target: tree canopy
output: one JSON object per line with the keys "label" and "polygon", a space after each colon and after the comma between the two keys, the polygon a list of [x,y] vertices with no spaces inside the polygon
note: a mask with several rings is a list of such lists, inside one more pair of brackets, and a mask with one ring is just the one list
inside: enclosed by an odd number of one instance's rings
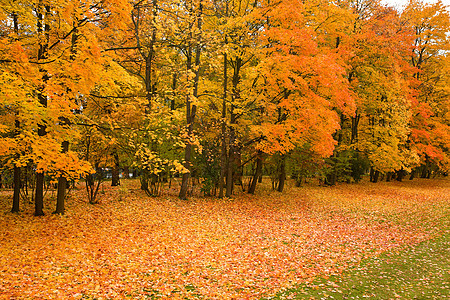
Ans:
{"label": "tree canopy", "polygon": [[[376,182],[381,178],[402,180],[405,175],[429,177],[434,174],[448,174],[450,167],[450,18],[448,9],[441,1],[431,4],[413,0],[402,10],[384,5],[378,0],[307,1],[285,0],[268,1],[150,0],[111,1],[105,0],[1,0],[0,6],[0,166],[4,183],[9,177],[14,187],[13,211],[19,211],[18,198],[25,181],[33,184],[37,215],[42,214],[43,188],[46,179],[59,185],[56,213],[64,213],[64,198],[68,181],[84,179],[92,204],[106,168],[112,169],[113,185],[120,184],[119,173],[133,171],[140,176],[142,190],[153,196],[159,195],[164,182],[179,178],[180,186],[179,198],[186,199],[194,182],[198,181],[204,194],[230,197],[238,186],[254,194],[258,177],[270,174],[275,188],[282,192],[286,176],[291,175],[300,186],[305,178],[315,176],[323,183],[332,185],[339,181],[358,182],[363,174],[369,173],[371,181]],[[251,178],[247,188],[244,178]]]}

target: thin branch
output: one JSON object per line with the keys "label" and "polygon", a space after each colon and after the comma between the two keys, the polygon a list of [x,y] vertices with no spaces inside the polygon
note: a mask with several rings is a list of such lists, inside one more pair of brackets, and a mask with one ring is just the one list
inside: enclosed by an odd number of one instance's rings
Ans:
{"label": "thin branch", "polygon": [[145,95],[134,95],[124,96],[126,95],[120,96],[114,96],[110,95],[104,96],[98,95],[91,93],[89,95],[96,98],[105,99],[112,98],[117,99],[128,98],[141,97],[145,97]]}
{"label": "thin branch", "polygon": [[143,47],[138,46],[135,46],[131,47],[118,47],[110,48],[102,50],[104,52],[108,51],[123,50],[142,49],[141,48]]}

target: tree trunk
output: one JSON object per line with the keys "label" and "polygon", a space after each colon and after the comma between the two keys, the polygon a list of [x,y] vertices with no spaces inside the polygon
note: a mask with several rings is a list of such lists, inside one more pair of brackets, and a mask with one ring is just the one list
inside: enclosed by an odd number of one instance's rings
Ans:
{"label": "tree trunk", "polygon": [[[179,198],[186,201],[187,197],[188,185],[190,176],[190,172],[184,172],[182,176],[182,182],[179,194]],[[185,162],[189,164],[189,165],[184,164],[186,168],[190,171],[191,171],[190,162],[191,161],[191,157],[192,145],[188,143],[186,146],[185,151]]]}
{"label": "tree trunk", "polygon": [[234,157],[235,170],[233,173],[233,177],[234,187],[236,184],[242,187],[242,191],[245,192],[245,188],[242,181],[243,174],[243,170],[241,153],[241,149],[240,145],[238,146],[236,146],[235,151],[235,159]]}
{"label": "tree trunk", "polygon": [[34,215],[36,216],[40,216],[44,215],[43,208],[43,202],[44,182],[44,173],[42,172],[38,172],[40,173],[36,173],[36,178],[35,197],[35,211]]}
{"label": "tree trunk", "polygon": [[281,162],[279,178],[278,183],[278,192],[283,192],[284,187],[285,183],[286,175],[286,166],[285,155],[283,154],[281,158]]}
{"label": "tree trunk", "polygon": [[402,182],[403,179],[405,175],[405,171],[402,169],[398,171],[397,170],[396,179],[397,181]]}
{"label": "tree trunk", "polygon": [[[21,176],[20,167],[14,165],[13,182],[14,191],[13,196],[13,201],[12,212],[19,212],[20,200]],[[15,130],[14,134],[16,138],[19,133],[20,125],[20,123],[16,118],[15,123]],[[18,158],[19,154],[17,154]]]}
{"label": "tree trunk", "polygon": [[[147,101],[146,112],[148,113],[152,111],[152,103],[156,85],[153,79],[154,75],[153,61],[156,55],[154,46],[156,41],[156,34],[157,29],[154,22],[151,22],[151,38],[147,46],[147,51],[145,56],[144,51],[140,52],[143,60],[145,61],[145,75],[144,80],[146,92],[146,97]],[[140,15],[139,5],[136,6],[137,19],[133,19],[135,34],[137,41],[137,46],[140,47],[141,46],[140,37]],[[157,0],[152,0],[152,16],[155,21],[157,17]]]}
{"label": "tree trunk", "polygon": [[354,117],[351,117],[351,123],[352,121],[351,128],[351,143],[352,145],[357,142],[358,138],[358,126],[360,119],[360,115],[359,115],[356,113]]}
{"label": "tree trunk", "polygon": [[177,75],[176,71],[173,75],[172,88],[172,98],[170,102],[170,109],[171,111],[175,110],[175,101],[176,91],[177,79]]}
{"label": "tree trunk", "polygon": [[333,171],[332,173],[327,175],[326,178],[326,184],[332,186],[336,185],[336,180],[337,178],[336,173],[334,169],[334,168],[333,166]]}
{"label": "tree trunk", "polygon": [[[221,136],[221,166],[219,182],[219,198],[223,198],[224,194],[225,177],[227,174],[227,155],[226,132],[226,110],[227,88],[228,81],[227,70],[227,55],[228,54],[224,53],[223,71],[224,75],[223,91],[222,106],[222,113]],[[225,41],[226,44],[226,38]]]}
{"label": "tree trunk", "polygon": [[429,159],[427,155],[425,159],[425,164],[424,164],[422,169],[421,176],[419,177],[424,178],[429,178],[428,171],[429,173]]}
{"label": "tree trunk", "polygon": [[375,171],[373,177],[373,183],[377,183],[379,179],[380,172],[379,171]]}
{"label": "tree trunk", "polygon": [[423,166],[423,169],[421,173],[421,178],[428,178],[430,177],[429,173],[430,173],[429,169],[428,162]]}
{"label": "tree trunk", "polygon": [[[186,65],[188,72],[187,76],[189,77],[193,69],[195,74],[193,85],[193,91],[192,95],[195,100],[198,96],[198,89],[200,70],[201,38],[202,27],[203,5],[202,1],[200,1],[198,9],[195,11],[193,7],[189,8],[191,13],[197,12],[196,20],[198,33],[195,48],[195,67],[192,66],[193,47],[190,41],[193,40],[193,30],[192,28],[194,24],[191,23],[190,30],[190,39],[188,47]],[[186,144],[185,153],[185,167],[189,172],[183,173],[181,186],[179,194],[179,198],[184,200],[187,199],[188,184],[192,171],[192,164],[191,162],[193,146],[188,139]],[[193,134],[193,127],[195,119],[197,106],[193,102],[191,96],[188,94],[186,98],[186,110],[187,132],[189,139]]]}
{"label": "tree trunk", "polygon": [[[56,214],[63,215],[65,211],[65,207],[66,189],[69,188],[68,180],[65,176],[61,175],[58,179],[57,189],[56,210],[52,213]],[[74,20],[74,25],[72,34],[71,45],[71,51],[70,60],[73,61],[76,59],[77,49],[76,47],[78,39],[78,30],[76,26]],[[62,116],[59,118],[61,122],[61,126],[70,126],[71,124],[70,120],[66,117]],[[69,141],[62,141],[62,154],[67,153],[69,149]],[[71,90],[68,86],[67,90],[68,94]]]}
{"label": "tree trunk", "polygon": [[234,125],[237,123],[237,116],[235,112],[235,107],[234,103],[240,98],[240,92],[238,86],[240,79],[240,70],[242,66],[242,58],[238,57],[232,62],[233,69],[232,86],[232,102],[230,108],[230,123],[231,125],[229,129],[229,146],[228,161],[227,170],[226,193],[226,197],[231,197],[233,192],[234,182],[234,174],[236,171],[236,162],[237,158],[236,154],[236,137]]}
{"label": "tree trunk", "polygon": [[130,171],[128,166],[124,166],[123,174],[123,178],[128,179],[130,178]]}
{"label": "tree trunk", "polygon": [[379,179],[380,175],[380,172],[379,171],[375,171],[373,167],[371,167],[370,172],[370,182],[377,183]]}
{"label": "tree trunk", "polygon": [[[46,40],[42,43],[41,41],[39,45],[38,58],[37,56],[38,61],[47,58],[48,47],[50,26],[48,20],[50,13],[50,6],[45,4],[45,15],[42,14],[43,5],[42,1],[39,1],[37,12],[37,29],[39,33],[45,32]],[[44,175],[43,171],[36,173],[35,205],[35,216],[39,216],[44,215],[43,211],[44,189]],[[45,108],[47,107],[47,97],[43,92],[44,87],[41,87],[38,91],[38,99],[40,104]],[[46,126],[44,121],[42,119],[42,123],[38,125],[38,136],[42,137],[46,135]],[[48,75],[45,70],[41,70],[44,74],[42,80],[43,86],[49,80]]]}
{"label": "tree trunk", "polygon": [[231,197],[233,193],[233,187],[234,183],[233,181],[233,177],[235,166],[235,148],[234,144],[235,138],[234,129],[230,127],[230,132],[229,147],[227,165],[226,186],[226,197]]}
{"label": "tree trunk", "polygon": [[[35,211],[34,216],[39,216],[44,215],[43,209],[44,195],[44,173],[45,172],[41,171],[36,173],[36,177],[35,198]],[[39,125],[38,131],[38,135],[40,136],[44,136],[46,134],[44,125]]]}
{"label": "tree trunk", "polygon": [[[56,209],[54,213],[54,214],[58,214],[63,215],[65,211],[65,202],[67,183],[67,179],[66,177],[61,175],[58,179],[57,192],[57,196]],[[69,146],[69,142],[65,140],[62,144],[62,153],[67,153],[68,151]]]}
{"label": "tree trunk", "polygon": [[148,183],[149,179],[149,171],[147,169],[143,169],[141,174],[140,177],[140,182],[141,184],[140,189],[146,192],[147,193],[149,193],[149,187]]}
{"label": "tree trunk", "polygon": [[262,152],[258,150],[258,154],[256,160],[256,169],[252,179],[251,184],[248,191],[249,194],[254,194],[256,189],[257,182],[260,176],[262,169]]}
{"label": "tree trunk", "polygon": [[13,200],[13,204],[11,212],[19,212],[20,200],[20,187],[21,183],[20,174],[20,167],[14,166],[14,174],[13,183],[14,187]]}
{"label": "tree trunk", "polygon": [[119,173],[120,169],[119,160],[119,156],[117,152],[117,149],[114,149],[113,158],[114,156],[114,166],[112,172],[112,181],[111,186],[116,186],[120,185],[120,175]]}
{"label": "tree trunk", "polygon": [[392,172],[388,172],[386,175],[386,182],[390,182],[393,176],[393,173]]}

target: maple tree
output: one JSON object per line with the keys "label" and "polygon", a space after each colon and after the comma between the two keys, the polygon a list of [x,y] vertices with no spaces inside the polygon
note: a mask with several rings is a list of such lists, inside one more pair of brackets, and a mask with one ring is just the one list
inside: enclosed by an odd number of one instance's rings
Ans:
{"label": "maple tree", "polygon": [[414,33],[414,41],[410,61],[411,65],[417,69],[414,75],[416,93],[413,99],[413,115],[411,123],[412,129],[410,140],[414,148],[419,153],[422,165],[422,177],[430,177],[430,164],[436,165],[448,172],[449,155],[448,150],[448,135],[450,131],[448,115],[448,76],[445,72],[448,68],[448,53],[450,45],[448,34],[450,27],[450,15],[441,1],[431,4],[427,4],[417,1],[410,1],[403,14],[404,20]]}
{"label": "maple tree", "polygon": [[[364,61],[358,57],[355,61],[354,73],[357,78],[357,86],[356,90],[360,96],[358,141],[355,142],[355,147],[366,155],[371,164],[373,172],[385,174],[402,170],[409,171],[417,162],[415,151],[407,148],[407,138],[410,131],[409,123],[410,117],[410,100],[407,96],[411,94],[409,80],[412,75],[412,71],[403,59],[410,51],[409,41],[410,37],[408,29],[403,25],[397,12],[389,8],[380,8],[369,24],[369,30],[364,33],[364,43],[361,54],[365,57]],[[374,176],[371,181],[376,181]]]}
{"label": "maple tree", "polygon": [[[266,31],[264,36],[267,46],[258,71],[263,80],[263,95],[267,100],[264,121],[253,129],[264,137],[257,147],[261,150],[268,153],[286,153],[298,146],[308,143],[312,151],[324,157],[332,153],[334,146],[332,135],[339,127],[337,110],[346,115],[352,115],[354,108],[354,103],[348,87],[348,82],[345,77],[345,70],[340,61],[334,46],[330,47],[325,44],[319,44],[315,41],[321,38],[320,32],[314,30],[313,21],[309,20],[310,15],[316,15],[311,11],[315,6],[311,3],[304,5],[297,2],[284,1],[278,6],[268,12],[270,24]],[[285,165],[283,155],[281,159],[278,190],[282,192],[285,176]]]}
{"label": "maple tree", "polygon": [[114,11],[118,13],[125,7],[99,2],[86,3],[78,2],[20,2],[2,2],[2,12],[6,13],[5,25],[10,26],[8,12],[12,12],[14,29],[2,37],[8,46],[15,45],[13,49],[2,49],[8,59],[4,60],[4,64],[21,82],[19,90],[25,88],[23,97],[14,98],[18,117],[15,128],[21,133],[16,135],[16,142],[22,149],[18,147],[10,150],[16,150],[17,157],[10,162],[19,168],[31,161],[36,165],[35,206],[35,215],[43,215],[44,173],[59,179],[57,213],[64,213],[64,204],[66,178],[76,178],[81,174],[91,171],[90,166],[78,158],[77,154],[69,150],[69,141],[77,137],[76,130],[71,125],[74,121],[73,110],[78,108],[80,100],[87,95],[99,77],[104,59],[101,54],[98,40],[102,22],[106,22],[105,16]]}

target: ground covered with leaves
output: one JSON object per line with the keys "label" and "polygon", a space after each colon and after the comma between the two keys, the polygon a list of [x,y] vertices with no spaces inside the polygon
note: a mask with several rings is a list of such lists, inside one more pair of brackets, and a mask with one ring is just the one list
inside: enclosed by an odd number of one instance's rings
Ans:
{"label": "ground covered with leaves", "polygon": [[[336,276],[358,266],[367,258],[375,259],[379,254],[410,249],[414,245],[445,236],[449,234],[450,183],[449,179],[419,180],[413,181],[321,187],[312,185],[301,188],[290,188],[283,195],[260,186],[258,195],[241,195],[233,199],[193,198],[188,201],[181,201],[169,193],[158,198],[148,198],[139,190],[137,181],[123,181],[120,188],[104,187],[100,196],[102,200],[98,205],[88,205],[83,189],[72,191],[67,202],[66,216],[51,215],[52,203],[46,203],[48,210],[45,217],[32,217],[33,204],[26,204],[20,214],[10,214],[10,191],[0,193],[0,299],[42,298],[104,299],[113,298],[155,298],[254,299],[269,297],[303,283],[307,289],[319,278]],[[295,293],[286,293],[286,298],[300,294],[297,289]],[[419,280],[429,275],[418,272]],[[335,280],[332,285],[340,286]]]}

